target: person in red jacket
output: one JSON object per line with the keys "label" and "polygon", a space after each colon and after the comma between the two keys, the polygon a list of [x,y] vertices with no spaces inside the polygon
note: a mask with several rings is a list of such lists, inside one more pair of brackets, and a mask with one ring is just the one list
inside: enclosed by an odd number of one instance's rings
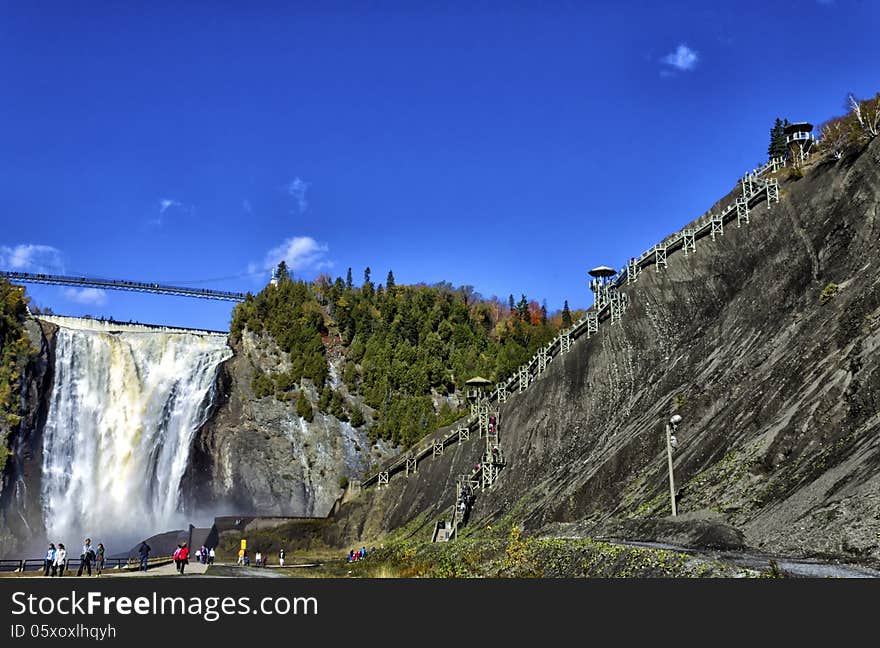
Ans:
{"label": "person in red jacket", "polygon": [[180,574],[184,574],[185,567],[188,562],[189,551],[187,543],[183,541],[179,546],[178,550],[176,552],[176,557],[177,569]]}

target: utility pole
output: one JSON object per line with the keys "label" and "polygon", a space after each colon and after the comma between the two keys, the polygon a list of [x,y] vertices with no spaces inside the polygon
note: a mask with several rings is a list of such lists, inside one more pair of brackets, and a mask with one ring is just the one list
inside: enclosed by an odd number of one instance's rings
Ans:
{"label": "utility pole", "polygon": [[674,441],[673,432],[682,419],[680,415],[676,414],[671,417],[669,421],[665,426],[668,464],[669,483],[671,504],[672,516],[677,516],[673,470],[673,464],[672,453]]}

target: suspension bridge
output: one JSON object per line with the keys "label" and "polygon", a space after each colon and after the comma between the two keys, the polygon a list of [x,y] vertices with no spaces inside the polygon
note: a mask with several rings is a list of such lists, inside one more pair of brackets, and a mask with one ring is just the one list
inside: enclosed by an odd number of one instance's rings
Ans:
{"label": "suspension bridge", "polygon": [[89,277],[79,277],[39,273],[0,271],[0,276],[10,281],[20,283],[58,285],[82,288],[90,288],[169,295],[202,299],[235,302],[245,301],[246,293],[221,291],[203,288],[196,288],[173,286],[156,283]]}

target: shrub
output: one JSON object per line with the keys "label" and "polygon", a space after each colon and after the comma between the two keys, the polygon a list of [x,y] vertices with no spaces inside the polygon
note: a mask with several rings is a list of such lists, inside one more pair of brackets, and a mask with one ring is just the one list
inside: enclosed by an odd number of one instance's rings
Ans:
{"label": "shrub", "polygon": [[821,292],[819,298],[820,303],[824,305],[825,304],[835,297],[840,287],[835,283],[831,282],[826,285],[826,286]]}
{"label": "shrub", "polygon": [[300,390],[296,406],[297,415],[303,418],[308,422],[312,422],[314,418],[314,412],[311,403],[307,397],[306,398],[305,390]]}

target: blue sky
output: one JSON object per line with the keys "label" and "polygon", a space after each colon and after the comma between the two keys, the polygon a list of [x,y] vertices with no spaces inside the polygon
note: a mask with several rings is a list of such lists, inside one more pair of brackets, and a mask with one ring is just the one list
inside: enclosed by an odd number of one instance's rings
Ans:
{"label": "blue sky", "polygon": [[[880,3],[851,0],[768,2],[360,2],[356,3],[238,2],[65,3],[0,1],[0,211],[0,266],[255,291],[269,278],[257,273],[285,256],[302,278],[324,271],[343,276],[350,265],[358,282],[368,265],[379,282],[392,268],[398,283],[447,281],[473,285],[481,294],[546,299],[550,309],[588,306],[587,268],[602,263],[619,266],[705,210],[730,189],[738,176],[765,157],[769,129],[775,116],[818,122],[842,112],[846,92],[870,96],[880,89],[880,50],[876,43]],[[230,304],[166,297],[30,286],[36,302],[65,314],[87,313],[178,325],[227,328]]]}

